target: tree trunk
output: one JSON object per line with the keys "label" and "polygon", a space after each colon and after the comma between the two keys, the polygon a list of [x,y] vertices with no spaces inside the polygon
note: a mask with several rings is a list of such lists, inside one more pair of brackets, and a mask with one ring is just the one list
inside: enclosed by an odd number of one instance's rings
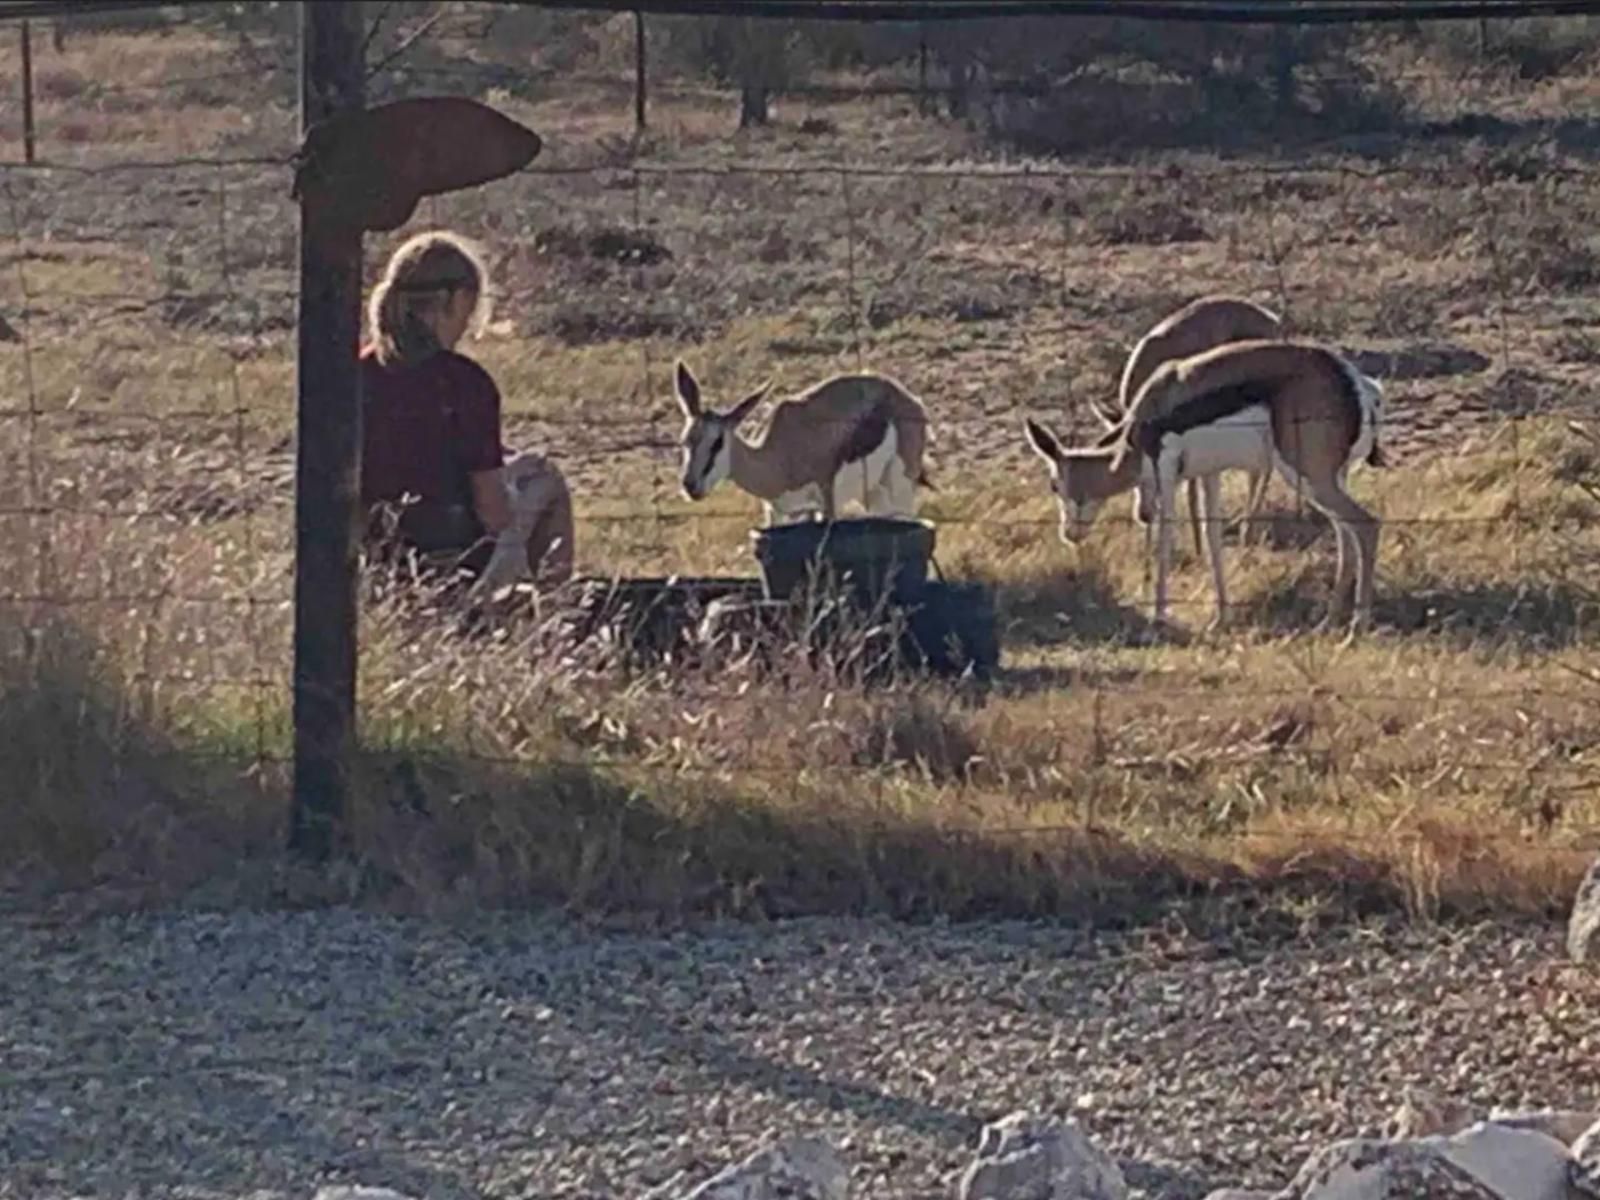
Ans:
{"label": "tree trunk", "polygon": [[926,25],[925,22],[919,29],[918,62],[918,113],[926,117],[934,111],[934,105],[928,89],[928,75],[929,49]]}
{"label": "tree trunk", "polygon": [[1280,27],[1274,31],[1271,65],[1277,109],[1280,114],[1288,114],[1296,108],[1298,99],[1295,71],[1297,55],[1293,39],[1287,30]]}
{"label": "tree trunk", "polygon": [[743,129],[753,126],[766,126],[769,122],[769,90],[763,83],[747,82],[741,86],[740,101],[740,118],[739,127]]}
{"label": "tree trunk", "polygon": [[975,74],[975,65],[972,56],[964,48],[953,48],[947,63],[949,77],[947,98],[948,114],[953,119],[963,119],[969,115],[971,103],[971,95]]}

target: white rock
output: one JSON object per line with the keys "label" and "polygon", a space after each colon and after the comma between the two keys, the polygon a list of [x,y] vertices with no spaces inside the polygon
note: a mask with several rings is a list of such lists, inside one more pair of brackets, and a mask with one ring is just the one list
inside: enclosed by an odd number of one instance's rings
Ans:
{"label": "white rock", "polygon": [[1598,1120],[1576,1139],[1571,1146],[1572,1162],[1569,1169],[1569,1178],[1572,1189],[1583,1196],[1600,1200],[1600,1120]]}
{"label": "white rock", "polygon": [[814,1137],[790,1137],[762,1148],[740,1163],[732,1165],[686,1194],[685,1200],[847,1200],[849,1193],[849,1171],[836,1151],[826,1139]]}
{"label": "white rock", "polygon": [[1128,1187],[1116,1162],[1089,1139],[1075,1121],[1051,1121],[1018,1111],[983,1127],[975,1160],[962,1175],[958,1188],[959,1200],[1128,1200]]}
{"label": "white rock", "polygon": [[1588,1130],[1600,1121],[1600,1112],[1575,1110],[1511,1110],[1496,1108],[1491,1110],[1488,1119],[1496,1124],[1516,1129],[1536,1131],[1547,1135],[1571,1147]]}
{"label": "white rock", "polygon": [[313,1200],[412,1200],[412,1198],[389,1188],[360,1186],[335,1185],[321,1187],[314,1195]]}
{"label": "white rock", "polygon": [[1567,1200],[1567,1186],[1571,1159],[1566,1144],[1544,1133],[1490,1122],[1480,1122],[1452,1136],[1417,1139],[1416,1145],[1434,1150],[1507,1200]]}
{"label": "white rock", "polygon": [[1432,1147],[1413,1141],[1384,1141],[1372,1139],[1355,1139],[1336,1142],[1311,1156],[1277,1200],[1424,1200],[1506,1200]]}
{"label": "white rock", "polygon": [[1576,962],[1600,963],[1600,859],[1596,859],[1577,891],[1569,921],[1567,947],[1569,955]]}
{"label": "white rock", "polygon": [[1203,1200],[1275,1200],[1277,1193],[1254,1189],[1224,1188],[1209,1192]]}

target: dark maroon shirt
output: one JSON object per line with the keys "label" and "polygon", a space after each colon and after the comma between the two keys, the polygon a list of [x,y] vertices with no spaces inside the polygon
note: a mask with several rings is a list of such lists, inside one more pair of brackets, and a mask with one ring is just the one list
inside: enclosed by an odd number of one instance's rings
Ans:
{"label": "dark maroon shirt", "polygon": [[363,401],[363,448],[361,494],[364,505],[399,501],[403,496],[457,503],[470,501],[469,474],[503,466],[499,392],[489,374],[472,360],[451,351],[440,351],[419,364],[384,368],[370,347],[361,354]]}

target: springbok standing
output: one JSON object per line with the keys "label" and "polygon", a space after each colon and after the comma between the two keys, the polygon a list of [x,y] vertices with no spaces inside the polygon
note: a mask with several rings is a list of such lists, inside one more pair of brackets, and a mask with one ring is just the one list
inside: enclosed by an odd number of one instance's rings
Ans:
{"label": "springbok standing", "polygon": [[[1252,340],[1278,340],[1285,334],[1281,319],[1272,311],[1242,298],[1219,294],[1202,297],[1174,311],[1151,328],[1137,343],[1125,364],[1116,405],[1089,403],[1106,430],[1106,443],[1115,439],[1136,395],[1152,373],[1165,363],[1198,354],[1224,344]],[[1271,471],[1250,472],[1243,528],[1246,543],[1264,499]],[[1187,481],[1188,507],[1196,554],[1204,553],[1199,511],[1199,479]],[[1148,549],[1149,528],[1135,507],[1135,522],[1145,528]]]}
{"label": "springbok standing", "polygon": [[1219,472],[1232,469],[1265,473],[1274,468],[1298,494],[1303,494],[1334,524],[1339,556],[1331,618],[1342,620],[1353,589],[1356,627],[1369,622],[1379,529],[1377,518],[1348,495],[1344,481],[1353,464],[1383,465],[1377,437],[1382,413],[1382,389],[1336,352],[1308,342],[1258,340],[1229,344],[1160,366],[1138,391],[1115,443],[1065,450],[1045,427],[1029,419],[1026,432],[1035,450],[1049,462],[1062,516],[1062,538],[1082,531],[1083,517],[1110,496],[1136,488],[1140,518],[1156,522],[1157,573],[1154,603],[1156,621],[1166,621],[1176,486],[1181,481],[1199,479],[1203,530],[1216,600],[1215,626],[1226,621],[1227,601],[1222,561]]}
{"label": "springbok standing", "polygon": [[681,435],[683,492],[692,500],[701,500],[725,477],[762,501],[766,525],[811,513],[830,521],[849,498],[859,497],[866,514],[910,517],[914,512],[916,486],[930,487],[924,462],[928,422],[923,404],[894,380],[878,374],[841,375],[826,380],[798,396],[778,403],[762,441],[747,441],[737,429],[770,389],[770,381],[721,414],[704,406],[698,381],[681,360],[675,367],[675,395],[687,421]]}

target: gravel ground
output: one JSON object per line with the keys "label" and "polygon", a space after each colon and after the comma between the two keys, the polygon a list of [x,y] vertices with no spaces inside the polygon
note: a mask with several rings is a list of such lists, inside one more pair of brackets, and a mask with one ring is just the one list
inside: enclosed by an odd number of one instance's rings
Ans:
{"label": "gravel ground", "polygon": [[1279,1184],[1314,1146],[1379,1126],[1408,1082],[1483,1104],[1595,1105],[1600,1095],[1600,976],[1561,965],[1555,926],[1437,930],[1374,928],[1291,945],[1223,947],[1178,936],[1129,938],[1020,923],[946,929],[830,919],[659,936],[600,932],[550,917],[501,917],[462,924],[327,911],[297,914],[120,916],[67,925],[0,919],[9,968],[0,978],[0,1196],[303,1197],[316,1182],[379,1183],[429,1197],[624,1197],[685,1171],[695,1181],[773,1132],[826,1132],[843,1146],[864,1197],[946,1197],[983,1121],[1018,1106],[1075,1113],[1152,1196],[1189,1197],[1228,1183]]}

